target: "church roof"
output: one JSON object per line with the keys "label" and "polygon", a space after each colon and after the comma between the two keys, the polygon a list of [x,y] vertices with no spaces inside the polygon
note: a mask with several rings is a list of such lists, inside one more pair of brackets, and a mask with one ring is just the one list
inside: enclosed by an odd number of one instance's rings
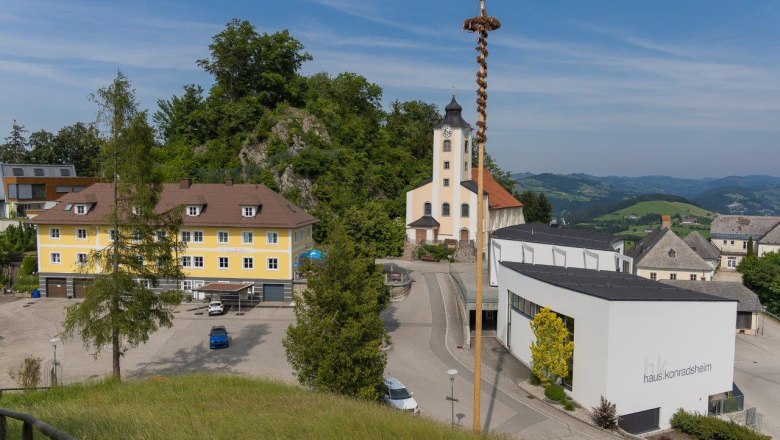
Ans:
{"label": "church roof", "polygon": [[431,228],[436,228],[440,226],[439,222],[436,219],[429,215],[424,215],[419,219],[407,225],[410,227]]}
{"label": "church roof", "polygon": [[462,117],[462,107],[457,103],[454,94],[451,101],[445,108],[445,116],[434,128],[440,128],[446,125],[448,125],[454,128],[458,128],[471,129],[471,127]]}
{"label": "church roof", "polygon": [[[489,209],[497,209],[523,207],[523,203],[516,199],[494,179],[489,171],[485,170],[483,175],[484,191],[488,196]],[[461,182],[461,184],[476,193],[477,192],[478,172],[478,168],[471,168],[472,180]],[[470,184],[467,182],[473,182]]]}

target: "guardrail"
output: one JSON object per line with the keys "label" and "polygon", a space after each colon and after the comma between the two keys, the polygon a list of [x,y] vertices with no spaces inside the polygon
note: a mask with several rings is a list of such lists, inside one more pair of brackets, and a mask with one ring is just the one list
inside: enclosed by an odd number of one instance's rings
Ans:
{"label": "guardrail", "polygon": [[24,440],[33,440],[33,431],[36,429],[51,439],[56,440],[76,440],[76,438],[65,432],[60,431],[48,424],[40,420],[29,414],[17,412],[0,408],[0,440],[8,440],[8,418],[14,419],[22,422],[22,427],[21,438]]}

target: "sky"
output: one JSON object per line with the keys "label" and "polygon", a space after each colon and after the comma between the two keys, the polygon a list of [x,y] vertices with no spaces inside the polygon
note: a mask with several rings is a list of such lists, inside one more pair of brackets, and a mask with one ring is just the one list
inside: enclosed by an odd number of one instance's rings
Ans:
{"label": "sky", "polygon": [[[502,168],[516,172],[587,173],[597,175],[666,175],[691,178],[757,174],[780,175],[780,3],[772,0],[729,1],[717,0],[487,0],[488,12],[502,21],[502,28],[489,35],[488,150]],[[213,79],[195,64],[197,59],[207,57],[210,40],[232,17],[251,21],[261,33],[288,29],[315,58],[303,66],[303,74],[354,72],[383,87],[383,104],[398,100],[421,100],[445,107],[454,91],[464,110],[464,117],[475,126],[476,36],[461,30],[463,19],[479,14],[479,0],[264,0],[217,2],[210,0],[106,1],[0,0],[0,137],[7,136],[14,118],[32,132],[39,129],[53,131],[78,121],[94,121],[96,108],[88,96],[123,70],[133,83],[143,107],[155,112],[158,100],[180,93],[184,84],[195,83],[208,88]]]}

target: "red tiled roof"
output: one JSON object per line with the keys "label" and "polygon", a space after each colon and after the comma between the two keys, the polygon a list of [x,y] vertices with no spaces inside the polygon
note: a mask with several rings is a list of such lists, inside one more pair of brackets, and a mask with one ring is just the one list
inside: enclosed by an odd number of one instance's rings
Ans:
{"label": "red tiled roof", "polygon": [[[521,207],[524,205],[515,198],[494,179],[488,170],[484,170],[483,177],[484,190],[488,195],[488,199],[489,209],[497,209]],[[472,168],[472,180],[476,183],[478,179],[478,168]]]}
{"label": "red tiled roof", "polygon": [[[315,223],[317,219],[267,187],[260,184],[237,184],[233,185],[215,184],[193,184],[188,188],[183,188],[178,184],[164,184],[157,211],[166,211],[179,205],[196,204],[204,206],[199,216],[183,216],[183,226],[281,227],[286,228],[296,228]],[[109,183],[95,183],[79,193],[70,193],[58,199],[57,205],[43,212],[29,222],[36,224],[65,224],[94,225],[105,224],[113,203],[113,185]],[[93,205],[85,215],[77,215],[74,209],[64,210],[68,205],[88,202]],[[259,206],[257,214],[253,217],[242,217],[242,207],[248,204]]]}

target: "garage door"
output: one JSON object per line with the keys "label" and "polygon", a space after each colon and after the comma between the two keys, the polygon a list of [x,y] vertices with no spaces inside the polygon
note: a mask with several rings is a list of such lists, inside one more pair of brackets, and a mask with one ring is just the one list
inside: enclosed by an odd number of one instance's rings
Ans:
{"label": "garage door", "polygon": [[284,284],[263,284],[264,301],[284,301]]}
{"label": "garage door", "polygon": [[90,284],[92,280],[88,279],[74,279],[73,284],[74,298],[85,298],[85,291],[86,287]]}
{"label": "garage door", "polygon": [[619,427],[632,434],[639,434],[655,430],[659,428],[659,424],[660,408],[657,408],[620,416],[619,423]]}
{"label": "garage door", "polygon": [[67,297],[66,278],[46,278],[46,291],[47,297],[56,297],[63,298]]}

